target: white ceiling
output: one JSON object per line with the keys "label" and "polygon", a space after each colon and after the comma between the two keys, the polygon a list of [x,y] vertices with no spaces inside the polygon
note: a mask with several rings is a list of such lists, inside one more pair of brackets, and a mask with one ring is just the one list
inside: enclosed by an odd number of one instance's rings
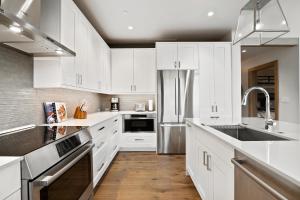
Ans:
{"label": "white ceiling", "polygon": [[[80,8],[92,23],[106,41],[110,44],[125,44],[152,43],[155,41],[174,41],[178,40],[187,41],[198,40],[196,41],[207,40],[220,40],[233,29],[234,29],[238,19],[240,8],[249,0],[74,0]],[[207,14],[210,10],[215,12],[214,17],[208,17]],[[127,26],[132,26],[135,28],[132,31],[128,30]]]}

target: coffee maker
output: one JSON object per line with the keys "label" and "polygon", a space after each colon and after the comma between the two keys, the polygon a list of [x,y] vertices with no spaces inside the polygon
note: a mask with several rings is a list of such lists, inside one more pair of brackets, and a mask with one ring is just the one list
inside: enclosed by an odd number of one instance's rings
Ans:
{"label": "coffee maker", "polygon": [[111,111],[116,112],[120,111],[119,110],[119,98],[113,97],[111,100]]}

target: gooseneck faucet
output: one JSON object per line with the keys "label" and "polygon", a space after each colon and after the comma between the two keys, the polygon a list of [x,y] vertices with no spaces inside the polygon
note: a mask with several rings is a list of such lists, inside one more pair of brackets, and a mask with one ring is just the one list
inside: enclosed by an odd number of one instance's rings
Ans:
{"label": "gooseneck faucet", "polygon": [[247,104],[247,100],[250,93],[255,90],[258,90],[263,92],[265,96],[266,100],[266,106],[265,123],[265,129],[268,130],[273,127],[274,123],[271,117],[270,108],[270,98],[269,94],[264,88],[260,87],[252,87],[248,89],[247,89],[243,97],[242,102],[242,106],[246,106]]}

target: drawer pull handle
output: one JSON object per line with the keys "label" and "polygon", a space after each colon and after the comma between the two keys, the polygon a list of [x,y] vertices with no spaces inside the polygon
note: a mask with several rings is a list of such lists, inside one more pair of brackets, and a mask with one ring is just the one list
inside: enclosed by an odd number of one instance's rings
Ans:
{"label": "drawer pull handle", "polygon": [[117,122],[118,120],[119,119],[115,119],[114,122]]}
{"label": "drawer pull handle", "polygon": [[143,139],[142,139],[137,138],[133,140],[137,141],[144,141],[144,139]]}
{"label": "drawer pull handle", "polygon": [[247,169],[242,164],[243,161],[239,160],[233,158],[232,160],[231,158],[231,162],[244,173],[254,181],[262,187],[269,192],[276,198],[280,200],[288,200],[288,199],[274,189],[265,182],[258,177]]}
{"label": "drawer pull handle", "polygon": [[104,142],[101,142],[97,147],[97,149],[99,149],[103,146]]}
{"label": "drawer pull handle", "polygon": [[206,160],[207,156],[207,152],[205,151],[203,151],[203,165],[206,166],[207,166],[207,158]]}
{"label": "drawer pull handle", "polygon": [[101,131],[106,128],[104,127],[100,127],[102,128],[98,129],[98,131]]}
{"label": "drawer pull handle", "polygon": [[100,172],[104,165],[104,163],[102,163],[100,167],[99,167],[97,171]]}
{"label": "drawer pull handle", "polygon": [[211,155],[207,155],[207,163],[206,167],[207,165],[207,170],[210,171],[211,171]]}
{"label": "drawer pull handle", "polygon": [[114,136],[117,132],[118,134],[118,130],[116,130],[113,132]]}

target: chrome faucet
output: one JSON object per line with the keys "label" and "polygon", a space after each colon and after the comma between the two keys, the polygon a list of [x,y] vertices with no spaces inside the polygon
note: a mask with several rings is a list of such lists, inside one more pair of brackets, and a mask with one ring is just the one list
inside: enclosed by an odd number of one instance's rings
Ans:
{"label": "chrome faucet", "polygon": [[272,128],[274,124],[274,123],[271,117],[270,108],[270,98],[269,94],[264,88],[260,87],[252,87],[248,89],[247,89],[243,97],[242,102],[242,106],[246,106],[247,104],[247,100],[250,93],[255,90],[259,90],[263,92],[265,94],[266,100],[266,106],[265,123],[265,129],[268,130]]}

